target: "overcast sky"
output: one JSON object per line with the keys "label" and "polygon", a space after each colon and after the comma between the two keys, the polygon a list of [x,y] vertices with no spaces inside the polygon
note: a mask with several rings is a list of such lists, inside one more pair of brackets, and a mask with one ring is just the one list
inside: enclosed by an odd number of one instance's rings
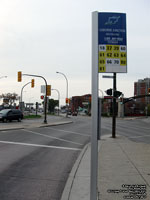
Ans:
{"label": "overcast sky", "polygon": [[[61,104],[65,104],[66,88],[66,83],[64,77],[55,71],[59,71],[63,73],[67,76],[69,83],[69,97],[91,93],[91,14],[93,11],[106,12],[122,12],[127,14],[127,38],[128,74],[117,74],[117,89],[123,92],[126,97],[133,96],[133,92],[134,82],[142,78],[150,77],[150,0],[106,0],[102,1],[98,0],[15,0],[0,0],[0,67],[1,65],[0,77],[7,75],[7,78],[0,79],[0,93],[15,92],[19,94],[23,85],[30,81],[32,77],[23,77],[23,81],[20,83],[17,82],[17,70],[27,74],[35,74],[43,76],[47,79],[48,84],[52,85],[52,88],[60,90]],[[24,89],[23,97],[26,102],[41,102],[40,98],[41,92],[39,87],[45,83],[42,79],[35,78],[35,89],[28,86]],[[104,91],[112,86],[112,79],[103,79],[100,73],[100,89]],[[57,99],[57,94],[54,90],[51,97]]]}

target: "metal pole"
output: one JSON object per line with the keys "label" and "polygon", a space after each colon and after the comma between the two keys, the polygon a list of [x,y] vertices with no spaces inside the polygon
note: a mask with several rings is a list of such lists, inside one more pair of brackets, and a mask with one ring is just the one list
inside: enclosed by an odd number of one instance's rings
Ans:
{"label": "metal pole", "polygon": [[58,73],[64,76],[66,80],[66,110],[67,108],[66,113],[66,117],[68,117],[68,102],[67,104],[68,96],[68,80],[65,74],[61,72],[55,72]]}
{"label": "metal pole", "polygon": [[101,102],[101,98],[99,96],[98,103],[98,131],[97,140],[100,140],[101,136],[101,104],[102,106]]}
{"label": "metal pole", "polygon": [[52,89],[50,90],[55,90],[58,94],[58,116],[59,114],[59,105],[60,97],[60,93],[58,89]]}
{"label": "metal pole", "polygon": [[104,94],[102,90],[100,89],[98,90],[101,92],[102,96],[102,98],[104,98]]}
{"label": "metal pole", "polygon": [[32,82],[29,82],[27,83],[22,87],[21,92],[20,100],[21,104],[19,105],[21,105],[20,109],[22,112],[22,101],[23,91],[24,87],[31,83]]}
{"label": "metal pole", "polygon": [[98,12],[93,12],[92,15],[92,127],[91,146],[91,170],[90,189],[90,200],[97,200],[97,184],[98,158],[98,143],[97,139],[98,135]]}
{"label": "metal pole", "polygon": [[45,94],[44,107],[44,123],[47,123],[47,111],[46,113],[47,107],[47,83],[46,79],[42,76],[37,75],[25,74],[21,74],[25,76],[30,76],[42,78],[45,82],[46,89],[45,90]]}
{"label": "metal pole", "polygon": [[112,113],[113,111],[112,124],[112,138],[115,138],[116,136],[116,99],[115,95],[116,89],[116,73],[114,73],[113,78],[113,106]]}

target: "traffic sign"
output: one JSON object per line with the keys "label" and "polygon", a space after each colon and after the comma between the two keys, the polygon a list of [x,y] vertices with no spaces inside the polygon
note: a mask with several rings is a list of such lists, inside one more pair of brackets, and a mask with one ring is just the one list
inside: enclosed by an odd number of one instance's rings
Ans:
{"label": "traffic sign", "polygon": [[126,14],[122,13],[108,13],[104,12],[102,13],[98,13],[98,36],[99,60],[98,69],[99,73],[126,73],[127,71],[127,49],[126,28]]}
{"label": "traffic sign", "polygon": [[107,76],[103,75],[102,78],[114,78],[114,76]]}

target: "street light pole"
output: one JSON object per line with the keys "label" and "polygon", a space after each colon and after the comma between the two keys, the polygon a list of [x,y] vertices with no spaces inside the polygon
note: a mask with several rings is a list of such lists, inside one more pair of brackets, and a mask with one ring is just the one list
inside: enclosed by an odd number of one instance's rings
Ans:
{"label": "street light pole", "polygon": [[43,76],[30,74],[23,74],[21,75],[27,76],[31,76],[41,78],[45,81],[45,88],[46,86],[45,93],[45,99],[44,104],[45,102],[44,109],[44,123],[47,124],[47,112],[46,114],[47,106],[47,82],[45,78]]}
{"label": "street light pole", "polygon": [[65,74],[61,72],[55,72],[58,73],[64,76],[66,80],[66,109],[67,107],[66,113],[66,117],[68,117],[68,80]]}
{"label": "street light pole", "polygon": [[22,98],[23,94],[22,96],[24,87],[31,83],[32,82],[29,82],[27,83],[23,86],[21,90],[20,103],[20,109],[22,112]]}
{"label": "street light pole", "polygon": [[50,90],[55,90],[58,94],[58,116],[59,114],[59,105],[60,97],[60,93],[58,89],[52,89]]}

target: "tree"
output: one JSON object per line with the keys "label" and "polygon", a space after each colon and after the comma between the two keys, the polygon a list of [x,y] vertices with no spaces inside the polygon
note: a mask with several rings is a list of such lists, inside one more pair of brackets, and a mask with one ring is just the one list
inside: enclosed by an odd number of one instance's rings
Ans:
{"label": "tree", "polygon": [[3,99],[3,103],[6,104],[13,105],[11,104],[15,103],[15,101],[19,100],[19,98],[18,94],[14,93],[6,93],[8,94],[4,94],[0,95],[0,99]]}
{"label": "tree", "polygon": [[50,99],[49,98],[48,106],[48,110],[50,113],[54,113],[54,109],[57,105],[58,107],[58,100]]}

